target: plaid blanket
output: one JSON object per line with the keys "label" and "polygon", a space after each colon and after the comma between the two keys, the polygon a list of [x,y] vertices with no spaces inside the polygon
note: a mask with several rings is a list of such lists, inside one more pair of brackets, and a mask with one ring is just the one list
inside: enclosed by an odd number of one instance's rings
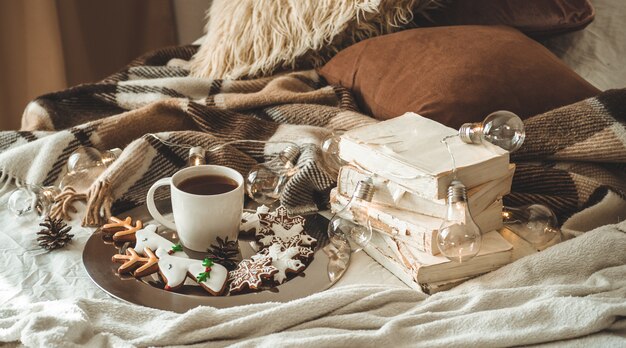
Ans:
{"label": "plaid blanket", "polygon": [[[333,129],[348,129],[376,122],[371,118],[358,112],[351,94],[344,88],[326,85],[314,71],[291,72],[254,80],[213,80],[189,77],[184,63],[196,52],[196,45],[163,49],[140,57],[121,71],[98,83],[83,85],[42,96],[29,104],[23,116],[23,131],[0,132],[0,194],[12,183],[49,185],[58,184],[65,173],[65,164],[70,154],[80,146],[91,146],[102,150],[117,147],[125,149],[120,158],[104,171],[87,191],[68,195],[58,204],[70,204],[76,199],[87,199],[87,212],[82,223],[86,225],[100,225],[109,214],[116,214],[143,204],[148,189],[158,178],[172,175],[186,164],[188,150],[185,145],[203,146],[207,150],[207,163],[230,166],[244,174],[255,164],[276,156],[290,142],[297,143],[302,151],[297,163],[301,169],[288,183],[280,202],[292,212],[298,214],[313,212],[326,203],[329,191],[336,183],[320,166],[319,140]],[[527,120],[527,141],[514,158],[518,165],[511,194],[505,199],[511,205],[539,202],[551,206],[562,219],[597,201],[610,190],[623,194],[626,190],[623,164],[626,160],[624,120],[626,90],[617,90]],[[268,143],[244,142],[218,147],[226,142],[245,139],[269,141]]]}
{"label": "plaid blanket", "polygon": [[510,206],[515,206],[536,203],[542,203],[552,208],[561,222],[580,210],[596,204],[604,198],[609,191],[615,192],[622,198],[626,197],[626,89],[606,91],[597,96],[525,120],[526,137],[523,146],[510,157],[517,165],[510,194],[504,197],[504,203]]}

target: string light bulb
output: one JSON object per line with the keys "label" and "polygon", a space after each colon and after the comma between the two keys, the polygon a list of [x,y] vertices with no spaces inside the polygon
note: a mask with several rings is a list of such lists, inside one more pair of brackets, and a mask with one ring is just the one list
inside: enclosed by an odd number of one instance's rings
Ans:
{"label": "string light bulb", "polygon": [[258,164],[253,166],[246,177],[246,191],[249,197],[259,204],[270,206],[278,201],[287,183],[292,176],[296,174],[298,169],[296,165],[298,157],[300,156],[300,150],[298,146],[294,145],[289,145],[281,152],[270,161]]}
{"label": "string light bulb", "polygon": [[35,185],[25,185],[14,190],[10,195],[7,202],[8,210],[15,216],[21,218],[43,218],[49,213],[55,198],[61,191],[55,186],[49,186],[43,187]]}
{"label": "string light bulb", "polygon": [[370,177],[365,180],[359,181],[353,194],[349,201],[341,210],[337,211],[331,219],[329,223],[327,232],[331,242],[338,248],[343,245],[349,244],[352,251],[356,252],[360,250],[368,244],[372,237],[373,230],[369,212],[369,206],[372,200],[374,192],[374,183]]}
{"label": "string light bulb", "polygon": [[321,140],[320,148],[322,153],[322,162],[325,169],[327,173],[334,177],[337,176],[340,168],[343,164],[343,162],[339,156],[339,146],[340,138],[344,131],[340,130],[334,130]]}
{"label": "string light bulb", "polygon": [[458,133],[460,138],[466,143],[479,144],[486,141],[498,146],[510,152],[514,152],[522,146],[525,136],[524,123],[517,115],[509,111],[500,110],[489,114],[482,122],[472,123],[466,123],[461,126]]}
{"label": "string light bulb", "polygon": [[84,191],[98,178],[100,174],[118,158],[121,154],[122,150],[118,148],[107,150],[102,152],[92,147],[79,147],[68,157],[67,166],[67,172],[61,181],[59,186],[62,189],[66,187],[72,187],[78,191]]}
{"label": "string light bulb", "polygon": [[439,229],[437,235],[437,242],[439,249],[443,255],[451,261],[460,263],[465,262],[477,255],[480,249],[482,240],[481,231],[474,221],[469,209],[467,202],[467,191],[465,186],[458,180],[453,180],[448,189],[447,205],[446,216]]}
{"label": "string light bulb", "polygon": [[121,149],[117,148],[112,149],[102,152],[92,147],[79,147],[68,157],[67,166],[67,172],[76,172],[89,169],[95,167],[103,166],[106,167],[108,166],[119,157],[122,151]]}
{"label": "string light bulb", "polygon": [[205,149],[200,146],[196,146],[189,149],[189,154],[188,159],[187,166],[197,166],[206,164],[206,158],[205,160],[206,153]]}
{"label": "string light bulb", "polygon": [[122,151],[121,149],[117,148],[102,152],[92,147],[80,147],[71,153],[66,164],[67,172],[63,177],[58,187],[56,186],[43,186],[31,184],[20,186],[12,191],[6,203],[9,211],[16,217],[37,217],[41,218],[49,214],[55,199],[61,192],[61,190],[67,187],[72,187],[72,191],[77,191],[84,192],[98,177],[106,168],[118,158]]}
{"label": "string light bulb", "polygon": [[562,241],[562,234],[558,226],[557,219],[553,211],[545,205],[537,204],[531,204],[518,207],[504,207],[502,214],[503,222],[507,227],[510,230],[531,244],[538,250],[543,250],[549,246],[556,244]]}

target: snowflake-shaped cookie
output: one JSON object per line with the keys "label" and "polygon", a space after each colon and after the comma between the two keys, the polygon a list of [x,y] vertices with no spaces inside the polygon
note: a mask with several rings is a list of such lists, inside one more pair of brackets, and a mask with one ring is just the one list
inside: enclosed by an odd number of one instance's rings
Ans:
{"label": "snowflake-shaped cookie", "polygon": [[281,205],[274,212],[258,213],[262,224],[278,224],[282,225],[286,229],[290,230],[293,226],[300,225],[303,227],[305,220],[302,216],[297,216],[293,217],[289,216],[286,208]]}
{"label": "snowflake-shaped cookie", "polygon": [[229,272],[228,280],[231,281],[230,286],[230,293],[237,293],[247,289],[254,290],[258,290],[262,284],[263,279],[269,279],[278,272],[278,269],[272,265],[272,259],[268,256],[265,256],[254,259],[256,260],[248,259],[242,260],[234,271]]}
{"label": "snowflake-shaped cookie", "polygon": [[287,213],[286,207],[280,206],[274,212],[259,214],[261,224],[261,228],[256,231],[255,235],[257,239],[262,245],[266,247],[271,245],[275,237],[277,237],[281,240],[285,241],[295,236],[299,236],[302,245],[311,246],[317,241],[315,239],[304,232],[304,227],[305,219],[301,216],[290,217]]}
{"label": "snowflake-shaped cookie", "polygon": [[258,231],[261,227],[260,214],[265,214],[269,212],[269,208],[265,205],[261,205],[261,206],[257,208],[256,212],[248,212],[244,211],[242,214],[242,217],[240,225],[240,231],[246,232],[251,231]]}
{"label": "snowflake-shaped cookie", "polygon": [[297,273],[301,271],[306,267],[299,259],[293,259],[299,255],[299,250],[295,247],[284,249],[280,243],[272,244],[269,248],[263,250],[258,254],[251,256],[254,261],[269,256],[272,261],[272,266],[276,267],[279,271],[274,275],[274,279],[278,284],[282,284],[287,279],[287,272],[292,273]]}
{"label": "snowflake-shaped cookie", "polygon": [[302,241],[301,236],[297,235],[284,240],[283,240],[275,236],[272,240],[272,244],[278,243],[285,249],[292,248],[296,248],[298,251],[298,258],[302,261],[307,261],[315,254],[312,246],[306,246],[302,245]]}

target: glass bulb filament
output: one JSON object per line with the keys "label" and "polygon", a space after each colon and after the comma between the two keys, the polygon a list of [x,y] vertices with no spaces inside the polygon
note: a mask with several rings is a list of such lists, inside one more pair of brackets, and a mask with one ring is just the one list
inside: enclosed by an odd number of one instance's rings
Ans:
{"label": "glass bulb filament", "polygon": [[369,205],[372,199],[374,187],[372,179],[370,178],[359,182],[352,196],[346,204],[332,217],[328,227],[328,234],[331,241],[338,247],[343,244],[348,244],[353,252],[359,251],[368,244],[372,237],[373,230],[369,210]]}
{"label": "glass bulb filament", "polygon": [[246,177],[246,191],[249,197],[259,204],[270,206],[279,200],[290,178],[297,173],[298,169],[296,162],[300,152],[298,146],[290,145],[285,148],[282,152],[269,161],[253,166]]}
{"label": "glass bulb filament", "polygon": [[335,215],[329,223],[328,230],[328,234],[331,241],[333,243],[338,247],[342,244],[348,244],[353,252],[359,251],[368,244],[371,239],[373,231],[370,221],[356,222],[338,215]]}
{"label": "glass bulb filament", "polygon": [[561,241],[562,239],[562,234],[558,226],[557,218],[552,210],[545,205],[537,204],[532,204],[519,207],[505,207],[502,213],[503,222],[507,228],[531,244],[538,250],[542,250]]}
{"label": "glass bulb filament", "polygon": [[108,166],[120,156],[122,149],[116,148],[102,152],[93,147],[81,146],[74,151],[68,158],[67,163],[67,171],[68,173],[81,171],[100,166]]}
{"label": "glass bulb filament", "polygon": [[339,156],[339,148],[340,136],[345,132],[341,130],[335,130],[322,139],[320,146],[322,154],[322,162],[323,166],[327,173],[333,176],[337,176],[339,170],[343,163]]}
{"label": "glass bulb filament", "polygon": [[439,229],[437,235],[437,242],[439,249],[444,256],[452,261],[461,263],[466,261],[477,255],[480,249],[482,240],[481,232],[474,221],[467,204],[466,188],[460,181],[454,180],[448,188],[448,194],[446,216]]}
{"label": "glass bulb filament", "polygon": [[121,155],[122,150],[118,148],[113,149],[102,152],[92,147],[78,147],[69,157],[67,163],[67,172],[60,182],[59,186],[63,188],[70,186],[79,191],[86,191],[88,188],[99,176],[110,165]]}
{"label": "glass bulb filament", "polygon": [[347,244],[353,252],[361,250],[371,239],[372,233],[370,224],[360,225],[349,220],[340,217],[336,217],[331,220],[328,229],[328,234],[331,241],[337,246],[343,244]]}
{"label": "glass bulb filament", "polygon": [[469,123],[463,124],[459,130],[459,136],[464,142],[469,143],[479,144],[486,141],[502,148],[510,152],[514,152],[521,147],[524,141],[525,135],[524,123],[517,115],[511,112],[502,110],[491,113],[481,123]]}
{"label": "glass bulb filament", "polygon": [[7,203],[9,211],[15,216],[20,217],[37,217],[41,218],[48,214],[56,196],[60,193],[58,189],[52,186],[42,187],[35,185],[27,185],[15,189],[10,195]]}
{"label": "glass bulb filament", "polygon": [[246,190],[250,198],[261,204],[268,205],[268,206],[278,201],[290,177],[288,170],[280,171],[273,170],[266,165],[262,164],[253,167],[246,178]]}
{"label": "glass bulb filament", "polygon": [[101,152],[93,147],[79,147],[73,152],[69,156],[66,164],[67,172],[63,177],[58,187],[52,186],[27,185],[17,188],[11,192],[7,201],[7,205],[10,212],[14,215],[20,217],[37,216],[41,217],[48,214],[54,202],[54,198],[60,193],[60,189],[69,186],[73,187],[75,191],[85,192],[104,170],[109,165],[118,158],[123,150],[117,148]]}
{"label": "glass bulb filament", "polygon": [[438,235],[438,243],[440,250],[445,257],[455,262],[461,263],[474,257],[479,252],[481,241],[481,235],[475,231],[473,227],[460,223],[451,223],[440,228]]}

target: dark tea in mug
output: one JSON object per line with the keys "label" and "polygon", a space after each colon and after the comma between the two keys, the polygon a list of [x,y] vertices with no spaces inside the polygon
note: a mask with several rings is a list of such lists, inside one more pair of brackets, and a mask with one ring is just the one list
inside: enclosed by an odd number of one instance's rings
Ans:
{"label": "dark tea in mug", "polygon": [[238,186],[236,181],[228,177],[217,175],[199,175],[182,180],[177,186],[180,190],[190,194],[201,195],[214,195],[221,194],[235,190]]}

